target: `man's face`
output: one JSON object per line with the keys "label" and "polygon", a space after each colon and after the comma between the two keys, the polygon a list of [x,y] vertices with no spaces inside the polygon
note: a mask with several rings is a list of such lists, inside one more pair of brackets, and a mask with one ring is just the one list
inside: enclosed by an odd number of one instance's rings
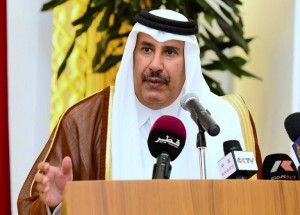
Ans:
{"label": "man's face", "polygon": [[184,41],[170,40],[163,42],[158,42],[149,35],[144,33],[139,33],[138,35],[134,53],[134,85],[135,93],[139,101],[144,105],[152,109],[160,109],[170,105],[170,104],[174,102],[180,93],[185,81],[185,72],[184,49]]}

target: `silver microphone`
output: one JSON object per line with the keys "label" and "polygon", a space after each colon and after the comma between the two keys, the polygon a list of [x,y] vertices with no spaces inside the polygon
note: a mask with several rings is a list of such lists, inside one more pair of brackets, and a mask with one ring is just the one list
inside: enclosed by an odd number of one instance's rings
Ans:
{"label": "silver microphone", "polygon": [[220,128],[211,116],[211,115],[208,110],[205,109],[200,103],[197,95],[193,93],[187,93],[182,97],[180,101],[181,105],[182,108],[190,112],[192,118],[197,125],[202,127],[205,131],[207,131],[210,136],[216,136],[220,133]]}

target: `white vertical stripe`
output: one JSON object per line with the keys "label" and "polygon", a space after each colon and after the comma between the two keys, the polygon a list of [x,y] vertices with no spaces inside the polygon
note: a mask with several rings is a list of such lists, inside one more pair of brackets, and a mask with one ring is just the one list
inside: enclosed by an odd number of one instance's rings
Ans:
{"label": "white vertical stripe", "polygon": [[12,215],[17,215],[17,197],[24,182],[34,161],[37,157],[49,136],[50,112],[50,100],[51,68],[52,12],[40,12],[42,3],[48,0],[31,1],[13,0],[7,0],[7,18],[8,50],[8,93],[9,115],[10,160],[11,190],[11,197]]}
{"label": "white vertical stripe", "polygon": [[293,77],[292,81],[293,86],[292,91],[292,112],[300,112],[300,40],[299,42],[300,34],[300,3],[299,1],[295,1],[295,5],[294,14],[295,14],[294,21],[294,45],[293,64]]}

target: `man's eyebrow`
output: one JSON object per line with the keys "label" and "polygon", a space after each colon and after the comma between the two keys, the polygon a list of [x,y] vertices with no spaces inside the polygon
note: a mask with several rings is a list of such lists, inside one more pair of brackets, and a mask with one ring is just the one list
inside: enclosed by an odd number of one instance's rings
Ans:
{"label": "man's eyebrow", "polygon": [[155,46],[150,42],[147,41],[143,41],[139,44],[149,46]]}
{"label": "man's eyebrow", "polygon": [[[167,49],[172,49],[178,51],[178,52],[181,51],[181,48],[180,48],[176,46],[166,45],[162,48]],[[139,44],[151,47],[155,45],[150,42],[146,41],[143,41]]]}
{"label": "man's eyebrow", "polygon": [[176,46],[169,46],[167,45],[163,47],[166,49],[170,49],[174,50],[178,52],[180,52],[182,49]]}

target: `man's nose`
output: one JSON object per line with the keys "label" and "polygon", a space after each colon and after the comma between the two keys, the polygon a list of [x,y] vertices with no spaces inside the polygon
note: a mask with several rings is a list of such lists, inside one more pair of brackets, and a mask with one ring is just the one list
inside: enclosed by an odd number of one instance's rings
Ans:
{"label": "man's nose", "polygon": [[157,53],[155,53],[152,58],[149,66],[150,70],[155,71],[162,71],[163,69],[163,56],[161,54]]}

